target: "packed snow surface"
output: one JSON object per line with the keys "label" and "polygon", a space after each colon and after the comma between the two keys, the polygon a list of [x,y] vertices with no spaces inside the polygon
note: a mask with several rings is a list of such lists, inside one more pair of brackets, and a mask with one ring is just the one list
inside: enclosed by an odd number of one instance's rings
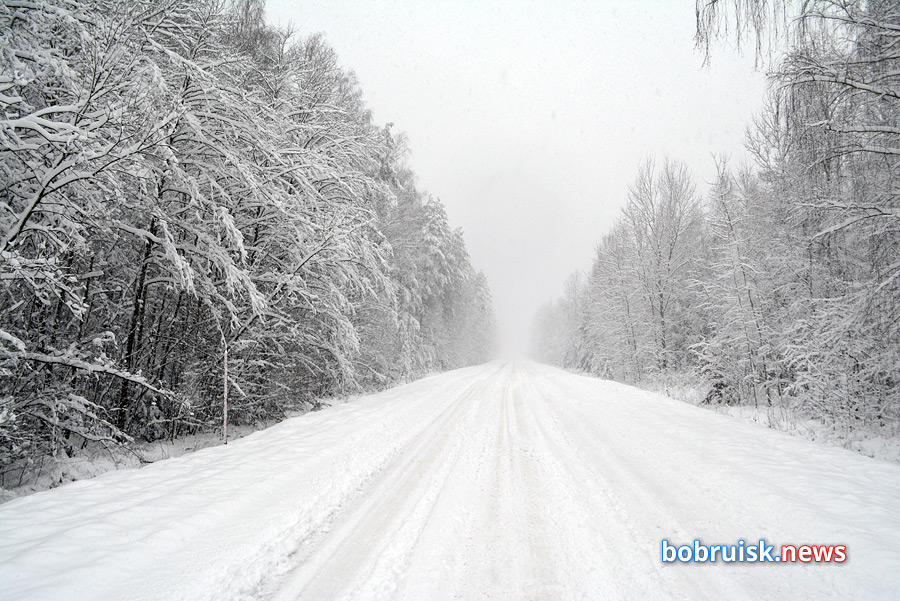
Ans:
{"label": "packed snow surface", "polygon": [[[294,419],[230,444],[129,471],[112,473],[0,505],[0,599],[59,600],[401,599],[415,601],[434,599],[899,599],[900,587],[900,466],[815,444],[623,385],[574,375],[531,363],[495,363],[442,374]],[[843,564],[757,563],[673,564],[661,562],[661,539],[672,543],[753,544],[762,538],[775,544],[846,544],[848,560]]]}

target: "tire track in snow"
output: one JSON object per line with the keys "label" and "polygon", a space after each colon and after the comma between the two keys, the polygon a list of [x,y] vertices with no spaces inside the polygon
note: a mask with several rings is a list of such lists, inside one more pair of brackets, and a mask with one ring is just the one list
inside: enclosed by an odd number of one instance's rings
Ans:
{"label": "tire track in snow", "polygon": [[[114,473],[0,505],[0,599],[57,600],[347,599],[411,601],[453,599],[552,600],[601,599],[896,599],[900,584],[900,514],[900,468],[799,440],[621,385],[528,363],[474,367],[436,376],[286,422],[228,445],[149,466],[139,471]],[[682,545],[697,537],[707,544],[732,544],[739,538],[765,537],[772,544],[847,544],[849,560],[841,565],[663,564],[659,559],[660,538]]]}
{"label": "tire track in snow", "polygon": [[278,587],[272,598],[276,600],[291,599],[341,599],[345,598],[374,599],[392,598],[399,575],[403,572],[409,551],[414,545],[444,484],[463,439],[458,434],[467,417],[471,416],[478,394],[497,372],[493,371],[460,394],[435,420],[421,432],[397,460],[383,470],[382,477],[357,498],[347,511],[333,515],[334,526],[315,549]]}
{"label": "tire track in snow", "polygon": [[[551,419],[563,424],[552,430],[569,435],[580,459],[569,464],[595,472],[623,510],[622,519],[631,525],[635,548],[651,549],[657,572],[664,576],[674,596],[687,591],[691,599],[796,599],[799,591],[806,591],[801,598],[882,599],[897,598],[888,584],[872,586],[868,593],[860,593],[859,582],[878,583],[900,568],[896,541],[875,532],[897,530],[898,520],[883,511],[892,504],[881,491],[900,491],[895,467],[746,424],[623,385],[573,375],[554,368],[535,365],[528,372],[547,399]],[[662,537],[679,546],[698,538],[706,544],[735,544],[739,538],[751,544],[764,537],[770,544],[849,544],[848,549],[856,548],[856,563],[836,564],[662,564],[658,556]],[[867,477],[831,471],[830,461],[859,467],[862,472],[882,473],[886,479],[869,493],[874,503],[861,502],[853,509],[841,502],[847,491],[865,492]],[[879,526],[870,525],[869,515],[882,515]],[[838,511],[844,516],[839,520],[831,519]]]}
{"label": "tire track in snow", "polygon": [[608,445],[587,415],[579,411],[576,404],[559,407],[559,397],[538,386],[528,378],[540,400],[534,407],[542,414],[536,417],[536,425],[549,440],[560,469],[568,475],[574,500],[585,512],[602,518],[603,530],[594,530],[594,534],[607,551],[604,563],[611,577],[616,580],[619,594],[625,591],[630,598],[713,599],[737,599],[746,598],[738,591],[723,591],[714,583],[698,582],[688,574],[666,571],[659,560],[658,549],[663,532],[658,525],[663,524],[673,531],[689,536],[691,531],[669,499],[652,488],[652,483],[641,480],[639,475],[630,472],[625,459],[608,451]]}

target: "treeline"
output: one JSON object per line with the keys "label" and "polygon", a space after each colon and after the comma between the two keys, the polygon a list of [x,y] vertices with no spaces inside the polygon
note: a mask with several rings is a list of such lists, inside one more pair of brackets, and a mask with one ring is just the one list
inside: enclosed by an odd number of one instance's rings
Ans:
{"label": "treeline", "polygon": [[[900,6],[896,2],[818,1],[803,3],[801,16],[791,23],[792,46],[773,74],[767,105],[749,132],[747,145],[755,158],[755,168],[734,168],[719,160],[718,177],[708,197],[701,199],[685,166],[674,160],[646,163],[631,185],[622,215],[598,245],[590,273],[570,279],[563,298],[539,312],[535,329],[535,353],[543,360],[625,382],[661,384],[685,379],[704,387],[706,403],[749,404],[770,409],[776,415],[803,415],[842,428],[896,426],[900,420]],[[700,38],[709,41],[729,17],[722,4],[699,2]],[[734,2],[733,11],[749,10],[754,19],[763,19],[767,4]]]}
{"label": "treeline", "polygon": [[229,419],[246,423],[275,418],[337,392],[381,387],[432,370],[441,370],[486,360],[493,330],[491,300],[485,277],[472,269],[460,231],[450,227],[442,203],[418,190],[405,161],[404,139],[374,125],[353,74],[339,67],[335,52],[317,35],[302,40],[265,24],[260,0],[4,1],[0,13],[0,475],[27,470],[37,458],[73,454],[84,446],[172,436],[222,424],[227,375]]}

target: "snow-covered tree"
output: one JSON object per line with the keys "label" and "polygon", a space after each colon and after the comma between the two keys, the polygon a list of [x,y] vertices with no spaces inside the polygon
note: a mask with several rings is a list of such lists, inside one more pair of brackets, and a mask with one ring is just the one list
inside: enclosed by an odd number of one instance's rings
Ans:
{"label": "snow-covered tree", "polygon": [[79,1],[3,2],[0,13],[0,322],[0,474],[28,467],[27,462],[42,455],[77,452],[80,446],[173,435],[221,423],[227,387],[231,419],[248,422],[281,417],[291,407],[317,404],[323,396],[351,388],[383,386],[428,370],[454,367],[481,359],[491,334],[489,292],[470,264],[461,233],[450,228],[441,204],[416,190],[399,142],[372,122],[354,75],[340,67],[335,52],[317,35],[302,40],[265,24],[260,0],[225,3],[197,0]]}
{"label": "snow-covered tree", "polygon": [[[705,50],[721,35],[755,43],[757,57],[772,65],[772,87],[765,106],[748,134],[748,146],[756,160],[755,169],[732,170],[721,161],[718,178],[701,215],[688,204],[673,212],[664,210],[666,198],[691,198],[690,186],[668,185],[687,193],[667,197],[665,180],[645,167],[632,187],[625,218],[601,241],[586,291],[584,323],[559,346],[584,345],[589,370],[617,379],[645,380],[643,349],[649,349],[656,369],[692,370],[695,382],[708,387],[708,402],[750,403],[784,416],[798,413],[843,428],[882,426],[900,423],[900,128],[900,54],[900,6],[890,1],[821,0],[799,3],[763,0],[697,1],[698,45]],[[781,42],[789,49],[783,57],[774,53]],[[669,253],[686,237],[691,242]],[[670,218],[680,212],[686,219]]]}

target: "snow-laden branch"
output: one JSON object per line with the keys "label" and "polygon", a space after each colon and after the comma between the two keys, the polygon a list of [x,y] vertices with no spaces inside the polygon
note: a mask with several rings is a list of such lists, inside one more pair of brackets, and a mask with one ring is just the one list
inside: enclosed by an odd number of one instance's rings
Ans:
{"label": "snow-laden branch", "polygon": [[150,391],[166,397],[174,397],[174,393],[150,384],[143,376],[137,375],[105,365],[87,362],[77,358],[61,354],[57,355],[24,351],[20,351],[8,354],[14,360],[24,360],[47,364],[61,365],[92,373],[109,375],[138,385]]}

